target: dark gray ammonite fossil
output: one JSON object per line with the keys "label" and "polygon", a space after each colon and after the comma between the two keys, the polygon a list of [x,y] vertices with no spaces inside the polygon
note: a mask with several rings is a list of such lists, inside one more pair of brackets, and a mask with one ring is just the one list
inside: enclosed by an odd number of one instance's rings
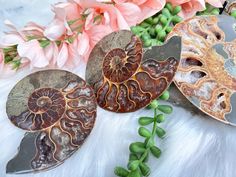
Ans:
{"label": "dark gray ammonite fossil", "polygon": [[126,30],[122,30],[120,31],[114,32],[106,36],[96,44],[91,53],[89,58],[86,70],[86,80],[94,89],[96,96],[98,105],[107,110],[115,112],[132,112],[148,105],[150,102],[158,97],[167,89],[173,78],[177,69],[179,63],[181,48],[181,37],[174,37],[162,46],[156,46],[145,50],[143,49],[141,40],[130,31]]}
{"label": "dark gray ammonite fossil", "polygon": [[81,146],[91,131],[94,125],[96,116],[96,101],[94,93],[91,87],[83,80],[78,76],[67,71],[59,70],[44,70],[29,75],[16,84],[9,94],[7,102],[7,114],[11,122],[16,126],[27,131],[20,145],[18,154],[11,160],[7,163],[7,173],[23,173],[32,172],[49,169],[58,165],[65,161],[69,157]]}

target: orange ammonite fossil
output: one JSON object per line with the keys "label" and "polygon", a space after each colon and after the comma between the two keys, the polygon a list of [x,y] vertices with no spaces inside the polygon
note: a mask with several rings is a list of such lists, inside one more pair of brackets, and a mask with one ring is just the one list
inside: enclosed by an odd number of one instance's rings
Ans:
{"label": "orange ammonite fossil", "polygon": [[209,115],[218,120],[231,124],[236,124],[236,54],[236,33],[235,28],[236,22],[234,18],[222,15],[220,16],[209,16],[195,17],[176,25],[169,37],[178,36],[182,36],[182,45],[183,45],[180,64],[174,79],[176,85],[183,94],[196,106]]}
{"label": "orange ammonite fossil", "polygon": [[91,131],[94,125],[96,116],[96,100],[93,90],[81,78],[69,72],[60,70],[47,70],[34,73],[26,77],[16,84],[9,94],[7,102],[7,113],[11,122],[16,126],[27,131],[27,132],[21,143],[18,154],[7,164],[7,173],[26,173],[49,169],[60,164],[74,153],[83,143]]}
{"label": "orange ammonite fossil", "polygon": [[86,69],[86,80],[94,89],[98,105],[107,110],[115,112],[132,112],[148,105],[150,102],[158,97],[167,89],[173,78],[177,69],[179,62],[181,47],[181,37],[174,37],[168,41],[165,45],[152,47],[151,49],[143,50],[141,40],[130,31],[124,30],[111,33],[98,42],[91,52]]}

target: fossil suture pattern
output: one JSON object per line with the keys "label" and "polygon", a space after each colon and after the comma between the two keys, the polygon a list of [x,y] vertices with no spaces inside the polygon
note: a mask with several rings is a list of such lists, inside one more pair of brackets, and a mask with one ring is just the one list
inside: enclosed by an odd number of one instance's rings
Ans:
{"label": "fossil suture pattern", "polygon": [[215,119],[231,124],[235,124],[236,122],[236,65],[236,40],[235,42],[236,34],[235,29],[236,21],[231,17],[223,15],[219,16],[209,16],[195,17],[185,21],[177,25],[170,34],[169,37],[178,36],[182,36],[182,51],[180,65],[178,69],[174,80],[177,86],[184,95],[194,104],[203,111]]}
{"label": "fossil suture pattern", "polygon": [[16,84],[9,94],[7,104],[7,113],[10,120],[14,125],[26,131],[27,132],[21,143],[18,154],[7,164],[7,173],[24,173],[45,170],[60,164],[73,154],[83,143],[92,130],[96,116],[96,101],[94,93],[92,89],[86,82],[76,75],[66,71],[60,70],[44,70],[29,75]]}
{"label": "fossil suture pattern", "polygon": [[181,37],[174,37],[168,41],[164,46],[156,46],[150,49],[143,49],[141,40],[131,32],[126,30],[122,30],[120,31],[111,33],[98,42],[92,51],[89,58],[86,71],[86,80],[94,89],[98,105],[103,108],[110,111],[123,113],[126,112],[133,112],[148,105],[153,100],[160,96],[168,87],[172,80],[178,67],[181,48]]}

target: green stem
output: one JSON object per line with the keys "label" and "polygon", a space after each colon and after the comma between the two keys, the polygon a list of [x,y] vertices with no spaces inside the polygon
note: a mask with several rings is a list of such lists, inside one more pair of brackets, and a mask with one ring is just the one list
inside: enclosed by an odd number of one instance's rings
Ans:
{"label": "green stem", "polygon": [[164,32],[169,25],[170,27],[170,23],[172,22],[172,17],[170,17],[167,22],[164,28],[163,27]]}
{"label": "green stem", "polygon": [[[157,127],[157,108],[155,108],[154,111],[154,121],[152,130],[152,134],[149,140],[147,141],[154,141],[154,139]],[[143,161],[146,157],[148,153],[149,155],[150,149],[150,147],[147,147],[147,149],[145,151],[142,155],[140,159],[139,160],[140,163],[143,162]]]}
{"label": "green stem", "polygon": [[154,111],[154,123],[152,133],[152,138],[154,138],[157,126],[157,108],[155,108]]}

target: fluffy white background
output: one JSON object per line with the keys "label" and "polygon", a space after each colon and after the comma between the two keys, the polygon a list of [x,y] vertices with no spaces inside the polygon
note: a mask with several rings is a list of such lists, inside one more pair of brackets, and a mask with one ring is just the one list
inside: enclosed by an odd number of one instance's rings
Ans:
{"label": "fluffy white background", "polygon": [[[168,117],[166,123],[161,126],[167,130],[167,135],[165,139],[158,142],[163,152],[161,159],[150,159],[149,163],[152,168],[152,173],[149,177],[236,177],[236,128],[225,125],[209,118],[195,116],[181,108],[175,107],[172,115]],[[98,114],[96,123],[92,133],[80,150],[79,150],[61,166],[49,171],[35,174],[21,175],[16,176],[32,177],[30,176],[39,177],[114,177],[113,170],[116,165],[126,166],[128,158],[128,147],[131,142],[141,139],[137,135],[137,118],[142,115],[152,115],[152,112],[147,110],[141,110],[134,113],[124,114],[117,114],[105,111],[98,107]],[[5,167],[8,161],[16,154],[18,146],[25,132],[13,126],[8,119],[5,110],[5,106],[8,94],[17,81],[34,71],[20,71],[13,77],[4,80],[0,80],[0,177],[14,177],[17,175],[5,175]],[[3,20],[7,18],[14,22],[20,27],[31,19],[42,24],[47,24],[52,17],[50,10],[50,4],[57,0],[39,1],[41,0],[0,0],[0,22],[1,32],[6,29],[3,26]],[[83,77],[84,77],[85,64],[73,71]]]}

